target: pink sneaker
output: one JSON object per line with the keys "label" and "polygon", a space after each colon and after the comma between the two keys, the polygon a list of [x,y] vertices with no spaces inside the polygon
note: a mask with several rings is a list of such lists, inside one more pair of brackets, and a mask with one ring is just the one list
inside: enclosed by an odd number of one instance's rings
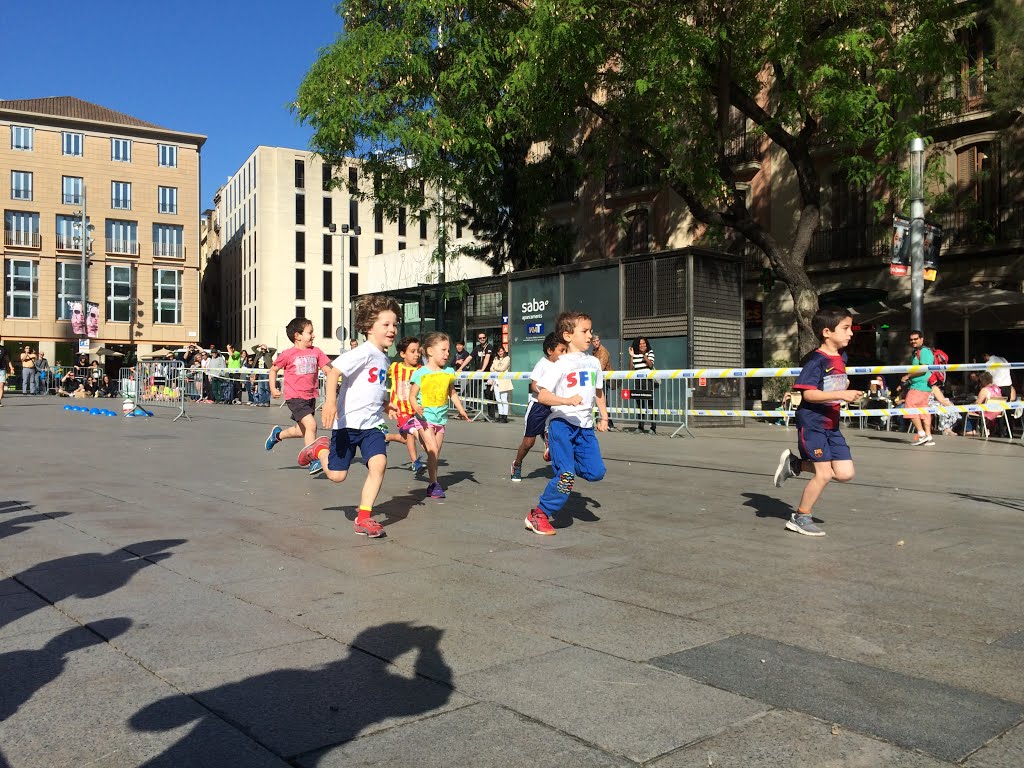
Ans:
{"label": "pink sneaker", "polygon": [[358,535],[362,535],[371,538],[375,538],[382,537],[386,535],[381,524],[371,518],[367,518],[363,520],[357,519],[354,523],[354,532]]}
{"label": "pink sneaker", "polygon": [[298,464],[303,467],[307,466],[315,459],[321,451],[330,447],[330,439],[326,437],[320,437],[310,444],[306,446],[299,452],[297,460]]}
{"label": "pink sneaker", "polygon": [[556,535],[556,531],[551,524],[546,514],[538,508],[533,508],[528,514],[525,520],[525,528],[534,532],[540,535]]}

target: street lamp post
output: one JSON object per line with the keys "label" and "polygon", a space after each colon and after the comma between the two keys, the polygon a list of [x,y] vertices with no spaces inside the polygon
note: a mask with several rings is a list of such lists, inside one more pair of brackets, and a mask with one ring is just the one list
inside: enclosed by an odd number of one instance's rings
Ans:
{"label": "street lamp post", "polygon": [[924,252],[924,161],[925,147],[924,140],[920,138],[913,138],[910,144],[910,244],[911,266],[911,328],[923,333]]}
{"label": "street lamp post", "polygon": [[[86,199],[86,188],[83,182],[81,202],[83,208],[74,214],[79,220],[73,223],[72,228],[74,233],[73,238],[81,248],[81,272],[80,277],[82,310],[84,318],[88,317],[88,273],[89,259],[92,254],[92,240],[91,233],[95,228],[88,223]],[[88,337],[88,329],[86,325],[86,337]]]}
{"label": "street lamp post", "polygon": [[[346,254],[345,243],[348,235],[355,236],[361,235],[361,226],[357,225],[342,224],[339,231],[342,236],[341,245],[341,304],[342,312],[341,316],[343,328],[347,325],[347,335],[353,333],[352,311],[350,307],[349,282],[347,273],[348,263]],[[331,223],[328,228],[332,235],[338,235],[338,225]],[[343,353],[347,347],[343,346]]]}

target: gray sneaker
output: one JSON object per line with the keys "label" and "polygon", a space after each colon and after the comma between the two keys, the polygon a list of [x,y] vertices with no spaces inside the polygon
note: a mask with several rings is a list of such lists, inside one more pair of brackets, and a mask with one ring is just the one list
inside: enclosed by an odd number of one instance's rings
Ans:
{"label": "gray sneaker", "polygon": [[821,537],[826,535],[825,531],[815,524],[810,514],[802,514],[793,513],[790,519],[785,525],[786,529],[810,536]]}
{"label": "gray sneaker", "polygon": [[794,477],[798,474],[794,469],[793,465],[796,458],[788,448],[782,451],[777,468],[774,474],[774,483],[775,487],[782,487],[783,483],[788,479]]}

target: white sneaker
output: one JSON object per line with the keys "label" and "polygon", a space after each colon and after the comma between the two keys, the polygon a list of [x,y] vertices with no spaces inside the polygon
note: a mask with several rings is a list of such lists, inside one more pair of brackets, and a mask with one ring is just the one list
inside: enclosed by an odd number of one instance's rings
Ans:
{"label": "white sneaker", "polygon": [[932,437],[927,435],[918,435],[911,443],[912,446],[921,446],[930,444],[934,444]]}
{"label": "white sneaker", "polygon": [[775,471],[773,480],[775,487],[782,487],[783,483],[788,479],[797,476],[792,467],[794,458],[795,458],[788,448],[782,451],[778,465]]}

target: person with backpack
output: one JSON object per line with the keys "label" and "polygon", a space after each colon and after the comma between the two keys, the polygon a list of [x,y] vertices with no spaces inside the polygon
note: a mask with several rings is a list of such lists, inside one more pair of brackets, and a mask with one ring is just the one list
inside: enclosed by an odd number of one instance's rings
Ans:
{"label": "person with backpack", "polygon": [[[928,382],[931,387],[929,402],[929,407],[943,406],[948,408],[954,405],[946,395],[944,389],[946,378],[946,371],[935,371],[930,374]],[[955,436],[954,427],[960,419],[960,415],[953,411],[946,413],[938,413],[936,419],[939,428],[944,436]],[[939,348],[931,348],[935,365],[945,365],[949,363],[949,355]]]}
{"label": "person with backpack", "polygon": [[[927,408],[932,390],[932,372],[926,371],[915,375],[907,374],[901,379],[906,385],[904,407],[909,408]],[[909,335],[909,341],[913,350],[911,365],[932,365],[935,361],[934,353],[929,347],[925,346],[923,334],[920,330],[912,329]],[[921,414],[908,417],[916,428],[917,434],[911,444],[915,446],[934,445],[932,434],[932,421],[931,414]]]}

